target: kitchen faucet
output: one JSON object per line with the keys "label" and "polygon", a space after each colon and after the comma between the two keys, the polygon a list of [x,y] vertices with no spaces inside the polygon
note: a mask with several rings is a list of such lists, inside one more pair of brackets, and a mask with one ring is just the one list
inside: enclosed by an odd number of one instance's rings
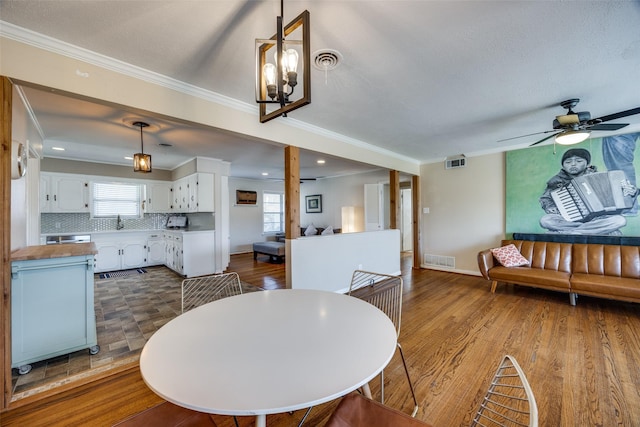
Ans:
{"label": "kitchen faucet", "polygon": [[119,230],[124,228],[124,225],[121,219],[120,215],[118,215],[117,218],[117,222],[116,229]]}

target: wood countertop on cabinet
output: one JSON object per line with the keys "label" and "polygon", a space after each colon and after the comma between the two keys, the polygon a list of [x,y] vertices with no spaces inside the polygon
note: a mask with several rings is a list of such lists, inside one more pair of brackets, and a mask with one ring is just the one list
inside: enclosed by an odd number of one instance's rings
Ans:
{"label": "wood countertop on cabinet", "polygon": [[98,252],[94,242],[89,242],[85,243],[60,244],[29,246],[16,250],[11,253],[11,261],[33,260],[42,259],[58,258],[89,255],[93,254],[94,256]]}

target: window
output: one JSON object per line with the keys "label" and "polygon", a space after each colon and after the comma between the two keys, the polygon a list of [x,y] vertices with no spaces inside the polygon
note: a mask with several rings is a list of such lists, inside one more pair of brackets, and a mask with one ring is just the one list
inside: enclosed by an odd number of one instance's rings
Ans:
{"label": "window", "polygon": [[114,217],[118,215],[122,217],[142,217],[142,186],[134,184],[116,183],[92,182],[92,217]]}
{"label": "window", "polygon": [[264,191],[263,196],[263,232],[267,233],[284,232],[284,193],[268,192]]}

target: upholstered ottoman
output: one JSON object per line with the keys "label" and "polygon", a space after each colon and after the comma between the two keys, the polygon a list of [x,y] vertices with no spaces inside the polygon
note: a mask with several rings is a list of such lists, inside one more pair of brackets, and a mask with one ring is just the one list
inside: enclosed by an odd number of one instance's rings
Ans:
{"label": "upholstered ottoman", "polygon": [[276,241],[267,241],[263,242],[259,242],[253,243],[253,256],[254,260],[257,259],[257,253],[268,255],[270,256],[270,260],[276,262],[281,262],[284,260],[285,252],[285,243]]}

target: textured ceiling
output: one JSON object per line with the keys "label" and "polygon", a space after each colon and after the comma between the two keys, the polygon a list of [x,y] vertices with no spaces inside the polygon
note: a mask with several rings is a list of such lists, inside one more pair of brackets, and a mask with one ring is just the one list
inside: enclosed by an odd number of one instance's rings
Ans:
{"label": "textured ceiling", "polygon": [[[578,111],[589,111],[597,117],[640,106],[640,29],[640,1],[285,1],[285,22],[306,9],[311,12],[311,51],[327,48],[339,51],[344,58],[337,69],[327,72],[312,70],[312,104],[290,113],[290,117],[423,162],[438,161],[455,154],[473,155],[527,146],[543,136],[539,135],[498,142],[503,139],[550,130],[554,117],[565,112],[558,104],[567,98],[581,98]],[[248,104],[254,103],[254,39],[272,36],[281,2],[225,0],[199,1],[1,1],[0,20],[220,94]],[[235,141],[246,154],[247,143],[266,167],[268,155],[256,148],[256,142],[232,134],[208,136],[216,145]],[[632,124],[617,134],[640,129],[640,114],[617,121]],[[36,116],[54,116],[59,113],[40,104],[33,95]],[[95,135],[105,127],[87,120],[85,132]],[[42,124],[46,139],[54,138],[54,124]],[[95,112],[109,116],[114,111]],[[72,140],[71,134],[59,137]]]}

